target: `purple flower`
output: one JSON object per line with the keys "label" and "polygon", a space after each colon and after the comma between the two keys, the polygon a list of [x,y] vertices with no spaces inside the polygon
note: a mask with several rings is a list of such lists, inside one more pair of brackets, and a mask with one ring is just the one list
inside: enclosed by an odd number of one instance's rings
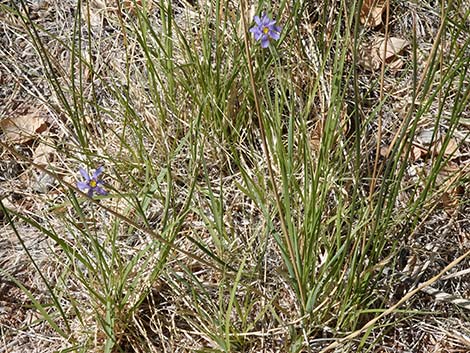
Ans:
{"label": "purple flower", "polygon": [[254,16],[254,20],[257,24],[249,30],[252,32],[256,41],[261,40],[261,48],[268,48],[270,39],[278,40],[280,37],[281,27],[275,25],[276,21],[271,19],[263,12],[261,18],[258,16]]}
{"label": "purple flower", "polygon": [[99,175],[103,172],[103,166],[100,166],[91,176],[82,168],[79,169],[80,173],[85,180],[86,181],[77,181],[77,187],[83,192],[87,191],[88,197],[92,197],[94,192],[100,195],[105,195],[108,193],[102,188],[103,182],[99,179]]}

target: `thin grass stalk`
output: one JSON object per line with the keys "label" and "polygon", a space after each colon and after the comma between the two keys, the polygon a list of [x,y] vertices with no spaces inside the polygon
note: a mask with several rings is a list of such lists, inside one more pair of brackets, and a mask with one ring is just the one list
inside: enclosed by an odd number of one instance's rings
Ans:
{"label": "thin grass stalk", "polygon": [[[56,74],[56,70],[61,71],[53,64],[54,60],[50,55],[48,50],[44,45],[39,34],[38,29],[31,18],[25,0],[20,0],[20,4],[12,3],[17,15],[21,20],[25,29],[30,37],[37,52],[40,60],[45,71],[45,75],[48,81],[51,85],[59,100],[67,112],[67,116],[72,117],[76,117],[78,110],[76,106],[71,105],[63,88],[63,83],[59,82]],[[76,119],[72,118],[71,120],[75,130],[72,135],[80,145],[85,146],[87,139]],[[19,5],[23,10],[24,15],[20,12]]]}
{"label": "thin grass stalk", "polygon": [[242,24],[243,24],[245,48],[251,85],[255,104],[256,113],[258,120],[263,149],[266,158],[268,171],[270,177],[278,211],[281,227],[288,250],[289,255],[298,289],[300,297],[302,310],[304,310],[306,302],[305,299],[304,287],[302,283],[296,258],[292,242],[287,228],[283,210],[271,162],[271,158],[266,139],[264,123],[255,81],[249,43],[248,27],[246,21],[246,7],[245,0],[240,1]]}
{"label": "thin grass stalk", "polygon": [[34,305],[41,313],[55,331],[65,338],[69,337],[71,329],[68,322],[66,313],[64,311],[60,302],[48,280],[46,279],[30,252],[19,233],[10,214],[10,210],[6,208],[1,198],[0,199],[0,205],[2,212],[6,218],[7,221],[20,243],[22,247],[47,289],[49,294],[50,294],[55,307],[58,311],[66,327],[66,331],[62,330],[54,321],[41,303],[37,301],[29,290],[13,277],[10,278],[25,292],[32,301]]}
{"label": "thin grass stalk", "polygon": [[379,106],[379,110],[377,115],[378,119],[377,126],[377,138],[376,145],[375,158],[373,170],[369,192],[369,197],[371,202],[373,196],[376,184],[376,179],[377,175],[381,144],[382,140],[382,106],[384,90],[384,82],[386,61],[385,59],[387,50],[389,35],[390,8],[390,0],[386,0],[386,14],[385,25],[384,44],[384,48],[383,53],[379,53],[383,59],[381,62],[380,83],[379,96],[379,102],[381,102]]}
{"label": "thin grass stalk", "polygon": [[368,322],[361,328],[353,332],[345,337],[338,340],[328,346],[320,351],[319,353],[326,353],[359,336],[366,331],[372,328],[380,319],[393,313],[403,304],[417,293],[425,288],[430,286],[437,281],[447,272],[456,266],[470,255],[470,250],[469,250],[450,263],[441,271],[438,274],[427,281],[421,284],[413,290],[409,292],[404,296],[395,304],[381,314],[376,317]]}
{"label": "thin grass stalk", "polygon": [[[23,155],[4,143],[0,141],[0,145],[14,155],[20,160],[27,162],[44,173],[52,177],[70,190],[77,193],[83,197],[88,199],[88,201],[96,205],[110,214],[120,219],[136,229],[141,231],[177,251],[203,264],[220,272],[224,272],[228,269],[235,273],[238,271],[203,246],[190,236],[187,237],[209,256],[218,263],[220,267],[217,266],[192,253],[181,248],[164,238],[153,230],[140,225],[135,221],[126,216],[123,215],[111,208],[99,202],[99,199],[92,198],[88,198],[86,193],[78,189],[73,185],[60,178],[53,172],[40,165],[33,162],[26,156]],[[178,221],[177,223],[181,223],[184,218],[189,206],[191,199],[192,192],[194,191],[194,183],[192,184],[185,206],[182,209],[177,217]],[[196,178],[193,179],[195,182]]]}

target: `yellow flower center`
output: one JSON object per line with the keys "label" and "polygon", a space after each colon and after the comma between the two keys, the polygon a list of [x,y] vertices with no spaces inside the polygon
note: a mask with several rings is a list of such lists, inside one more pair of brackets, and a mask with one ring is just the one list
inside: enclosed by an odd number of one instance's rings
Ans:
{"label": "yellow flower center", "polygon": [[92,179],[91,181],[90,179],[89,185],[91,188],[95,188],[97,186],[97,182],[96,181]]}
{"label": "yellow flower center", "polygon": [[268,27],[264,27],[262,31],[263,31],[264,34],[268,34],[269,30],[269,28]]}

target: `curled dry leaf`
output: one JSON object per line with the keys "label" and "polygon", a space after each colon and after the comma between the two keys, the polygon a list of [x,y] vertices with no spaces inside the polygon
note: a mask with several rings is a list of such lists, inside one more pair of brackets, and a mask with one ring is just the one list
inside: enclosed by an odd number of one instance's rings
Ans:
{"label": "curled dry leaf", "polygon": [[30,179],[31,185],[34,191],[41,193],[47,193],[53,186],[55,182],[55,178],[50,175],[49,174],[42,171],[37,171],[33,173],[33,178]]}
{"label": "curled dry leaf", "polygon": [[368,45],[364,46],[360,49],[360,64],[365,68],[371,70],[379,70],[383,61],[390,68],[395,70],[401,68],[404,62],[399,58],[399,54],[409,45],[409,42],[403,39],[395,37],[389,37],[387,41],[385,38],[378,38]]}
{"label": "curled dry leaf", "polygon": [[378,50],[379,58],[387,63],[394,60],[409,44],[407,40],[395,37],[391,37],[387,39],[389,40],[382,39]]}
{"label": "curled dry leaf", "polygon": [[438,139],[440,139],[441,136],[439,131],[434,131],[436,130],[432,127],[428,128],[423,128],[417,133],[415,137],[417,142],[422,146],[427,147],[431,145],[434,145]]}
{"label": "curled dry leaf", "polygon": [[317,121],[312,130],[310,140],[310,145],[312,149],[316,152],[319,152],[321,145],[321,139],[323,131],[323,125],[321,121]]}
{"label": "curled dry leaf", "polygon": [[[122,6],[123,9],[126,10],[131,13],[136,13],[136,8],[138,8],[141,12],[143,9],[143,1],[141,0],[124,0]],[[148,0],[145,2],[146,6],[146,10],[148,11],[152,10],[153,6],[153,2],[152,0]]]}
{"label": "curled dry leaf", "polygon": [[447,137],[438,131],[436,133],[432,127],[430,128],[422,128],[415,136],[415,141],[413,144],[411,152],[412,161],[422,158],[430,157],[432,155],[437,155],[442,152],[445,157],[451,157],[452,160],[461,156],[460,146],[455,137],[450,137],[444,150],[444,143]]}
{"label": "curled dry leaf", "polygon": [[427,153],[427,149],[420,147],[421,146],[412,145],[411,148],[409,158],[411,163],[413,163],[420,159],[424,158],[425,157]]}
{"label": "curled dry leaf", "polygon": [[382,24],[382,15],[385,9],[386,0],[364,0],[361,7],[360,16],[360,20],[363,25],[371,27],[376,27]]}
{"label": "curled dry leaf", "polygon": [[45,118],[42,114],[42,109],[36,109],[29,113],[0,120],[0,127],[4,134],[3,136],[3,140],[8,143],[25,143],[35,138],[35,134],[40,133],[46,130],[47,126]]}
{"label": "curled dry leaf", "polygon": [[[459,157],[462,155],[461,154],[459,150],[459,145],[455,139],[451,137],[448,143],[444,152],[444,154],[446,157],[450,156]],[[443,140],[441,146],[441,147],[444,142]]]}
{"label": "curled dry leaf", "polygon": [[464,188],[459,181],[468,177],[468,170],[465,170],[466,168],[461,167],[456,163],[449,161],[439,173],[437,176],[436,181],[437,185],[443,188],[444,191],[441,197],[441,201],[445,211],[450,215],[454,214],[458,209],[458,205],[460,204],[462,196],[464,193]]}
{"label": "curled dry leaf", "polygon": [[33,162],[36,164],[43,166],[47,166],[52,160],[54,155],[55,149],[49,145],[44,143],[40,143],[36,148],[33,153]]}
{"label": "curled dry leaf", "polygon": [[[55,154],[55,150],[51,142],[47,143],[41,142],[36,148],[33,153],[33,162],[37,165],[39,165],[48,169],[50,168],[54,161]],[[32,187],[36,192],[45,193],[49,191],[55,183],[55,179],[52,176],[40,169],[34,168],[33,170]]]}
{"label": "curled dry leaf", "polygon": [[[426,157],[428,151],[427,149],[417,145],[413,144],[411,144],[409,152],[408,159],[410,163],[414,163],[419,160],[425,157]],[[388,158],[391,152],[391,146],[387,145],[388,146],[382,146],[379,151],[380,155],[385,158]]]}
{"label": "curled dry leaf", "polygon": [[[445,157],[451,157],[452,155],[452,159],[457,158],[461,156],[461,153],[459,149],[459,145],[455,139],[451,137],[448,142],[443,153]],[[443,147],[445,138],[443,137],[436,145],[435,154],[439,154]]]}

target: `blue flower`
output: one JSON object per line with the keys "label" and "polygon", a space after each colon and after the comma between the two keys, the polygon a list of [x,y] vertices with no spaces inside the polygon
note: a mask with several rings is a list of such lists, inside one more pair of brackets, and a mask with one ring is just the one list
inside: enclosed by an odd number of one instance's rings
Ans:
{"label": "blue flower", "polygon": [[85,180],[86,181],[77,181],[77,187],[83,192],[87,192],[88,196],[92,198],[94,192],[100,195],[107,195],[107,192],[102,188],[103,182],[99,179],[99,175],[103,172],[103,166],[100,166],[91,176],[82,168],[79,169],[80,173]]}
{"label": "blue flower", "polygon": [[261,47],[266,49],[269,45],[270,39],[278,40],[280,37],[281,27],[276,26],[276,21],[271,19],[263,12],[261,18],[258,16],[254,16],[254,20],[256,25],[249,30],[254,36],[255,41],[261,41]]}

